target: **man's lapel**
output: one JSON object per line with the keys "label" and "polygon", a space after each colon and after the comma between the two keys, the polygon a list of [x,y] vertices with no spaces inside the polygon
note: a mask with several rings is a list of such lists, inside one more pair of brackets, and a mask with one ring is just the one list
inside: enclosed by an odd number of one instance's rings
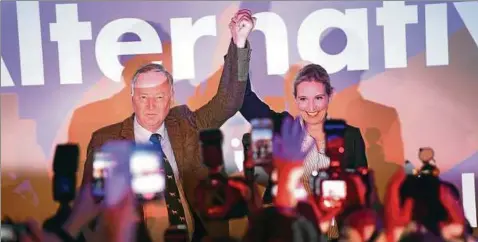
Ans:
{"label": "man's lapel", "polygon": [[185,167],[183,156],[183,145],[184,144],[180,143],[185,141],[182,137],[182,135],[179,124],[179,120],[171,115],[168,115],[165,120],[165,125],[169,139],[174,155],[181,178],[183,177],[183,171]]}
{"label": "man's lapel", "polygon": [[[183,156],[183,147],[181,142],[184,142],[184,140],[181,136],[182,134],[180,131],[179,120],[172,115],[168,115],[165,120],[165,124],[168,135],[178,168],[181,177],[183,177],[183,171],[185,167]],[[135,139],[134,134],[134,114],[123,121],[122,126],[121,132],[120,134],[123,139],[133,141],[133,143]]]}
{"label": "man's lapel", "polygon": [[133,143],[135,139],[134,134],[134,114],[128,118],[123,121],[122,126],[121,132],[120,134],[123,139],[133,141]]}

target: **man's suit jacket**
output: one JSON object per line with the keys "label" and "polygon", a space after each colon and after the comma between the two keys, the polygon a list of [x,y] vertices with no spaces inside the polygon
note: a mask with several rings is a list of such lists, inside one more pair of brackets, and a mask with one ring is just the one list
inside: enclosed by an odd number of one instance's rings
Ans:
{"label": "man's suit jacket", "polygon": [[[195,224],[199,224],[197,220],[200,216],[196,213],[194,207],[195,201],[194,191],[199,181],[207,176],[207,168],[202,164],[200,152],[199,137],[199,131],[203,129],[219,128],[238,111],[242,104],[246,85],[246,80],[249,66],[250,52],[249,43],[242,49],[238,49],[235,44],[231,41],[225,61],[217,93],[207,104],[195,111],[191,111],[186,105],[177,106],[171,109],[164,122],[166,127],[177,164],[184,191],[192,213],[196,219]],[[83,184],[91,180],[92,172],[92,159],[94,151],[99,149],[107,142],[113,140],[130,140],[134,141],[134,131],[133,127],[134,115],[121,122],[100,129],[93,133],[88,147],[83,180]],[[214,223],[203,223],[208,234],[221,235],[228,235],[228,222],[216,222]],[[150,230],[150,234],[156,232]]]}

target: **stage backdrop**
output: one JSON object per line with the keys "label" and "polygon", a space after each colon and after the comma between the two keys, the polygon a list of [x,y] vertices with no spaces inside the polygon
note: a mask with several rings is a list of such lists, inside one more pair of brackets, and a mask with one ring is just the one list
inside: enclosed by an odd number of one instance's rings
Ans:
{"label": "stage backdrop", "polygon": [[[381,196],[390,175],[408,159],[418,166],[418,148],[428,146],[435,149],[437,162],[443,178],[453,182],[462,192],[467,217],[476,228],[476,174],[478,170],[478,53],[478,2],[321,2],[139,2],[55,2],[1,1],[1,118],[2,214],[20,219],[28,216],[43,219],[53,214],[57,205],[51,201],[51,167],[55,146],[59,143],[73,142],[81,144],[81,161],[85,159],[85,151],[93,130],[125,119],[132,113],[129,84],[134,69],[148,62],[162,62],[175,78],[176,102],[197,109],[215,95],[230,35],[227,27],[231,17],[240,7],[252,10],[257,18],[257,26],[250,38],[253,51],[250,74],[254,91],[276,111],[287,110],[297,115],[292,94],[292,78],[305,63],[313,62],[324,66],[330,73],[336,92],[330,108],[330,116],[345,119],[352,125],[359,126],[366,144],[369,164],[375,170]],[[242,170],[242,134],[251,127],[238,113],[222,127],[225,136],[224,149],[228,172]],[[80,162],[79,177],[83,169]]]}

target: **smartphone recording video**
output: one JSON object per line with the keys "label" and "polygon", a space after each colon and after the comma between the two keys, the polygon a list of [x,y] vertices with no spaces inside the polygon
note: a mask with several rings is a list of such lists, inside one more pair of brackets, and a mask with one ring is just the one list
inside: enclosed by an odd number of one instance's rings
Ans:
{"label": "smartphone recording video", "polygon": [[327,156],[331,159],[331,162],[335,161],[340,163],[343,159],[345,151],[345,141],[344,137],[346,128],[347,127],[345,121],[339,120],[329,119],[324,124],[324,131],[326,135],[326,148],[325,152]]}
{"label": "smartphone recording video", "polygon": [[139,146],[135,148],[130,157],[131,186],[134,192],[140,201],[147,201],[160,199],[164,196],[165,186],[165,176],[163,162],[161,154],[152,148],[147,146],[141,147]]}
{"label": "smartphone recording video", "polygon": [[53,163],[53,197],[55,201],[62,203],[69,203],[75,199],[76,191],[77,179],[76,181],[79,158],[79,148],[77,144],[60,144],[56,146],[56,148]]}
{"label": "smartphone recording video", "polygon": [[255,119],[251,121],[252,130],[251,131],[251,146],[252,156],[255,163],[257,165],[270,163],[272,160],[272,153],[273,149],[272,145],[273,131],[273,122],[269,119]]}
{"label": "smartphone recording video", "polygon": [[332,199],[337,200],[346,198],[346,185],[345,181],[341,180],[326,180],[322,181],[322,189],[321,193],[323,198],[326,199]]}
{"label": "smartphone recording video", "polygon": [[112,157],[112,155],[106,152],[97,152],[94,154],[93,167],[93,177],[91,186],[92,186],[91,192],[95,200],[100,201],[104,198],[105,194],[105,182],[107,178],[111,173],[111,169],[115,166],[115,162]]}

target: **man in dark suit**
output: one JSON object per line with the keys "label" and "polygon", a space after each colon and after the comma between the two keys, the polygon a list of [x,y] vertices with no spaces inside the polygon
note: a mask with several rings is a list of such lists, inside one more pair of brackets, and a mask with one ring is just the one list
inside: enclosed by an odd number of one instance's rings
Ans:
{"label": "man in dark suit", "polygon": [[240,11],[231,20],[230,27],[232,38],[226,57],[220,82],[217,93],[207,104],[195,111],[191,111],[187,106],[183,105],[171,108],[174,92],[172,75],[160,65],[154,64],[146,65],[138,70],[133,77],[132,86],[132,99],[134,114],[123,121],[100,129],[93,133],[92,137],[87,150],[87,158],[83,178],[83,184],[89,183],[92,178],[92,164],[94,152],[102,147],[106,142],[114,140],[130,140],[139,143],[152,143],[164,151],[165,157],[165,171],[167,175],[166,201],[154,202],[143,206],[144,218],[149,235],[153,241],[162,241],[163,234],[166,228],[171,225],[181,225],[186,227],[193,241],[198,241],[207,234],[214,237],[228,235],[228,221],[205,223],[196,212],[194,191],[199,181],[207,176],[207,169],[202,164],[200,156],[199,131],[203,129],[219,128],[238,111],[243,102],[250,57],[250,48],[247,42],[247,38],[254,26],[254,21],[248,11]]}

